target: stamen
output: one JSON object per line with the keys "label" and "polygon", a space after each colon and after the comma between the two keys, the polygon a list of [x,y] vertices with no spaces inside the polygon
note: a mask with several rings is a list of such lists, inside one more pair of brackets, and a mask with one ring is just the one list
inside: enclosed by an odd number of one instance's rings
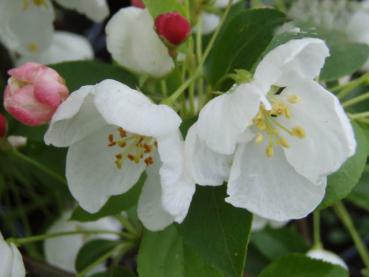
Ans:
{"label": "stamen", "polygon": [[297,95],[289,95],[288,98],[288,102],[292,104],[295,104],[299,102],[300,101],[300,97]]}
{"label": "stamen", "polygon": [[304,138],[305,136],[305,132],[303,128],[299,126],[297,126],[293,128],[291,132],[291,135],[296,137],[299,138]]}
{"label": "stamen", "polygon": [[279,141],[278,141],[281,146],[287,148],[289,147],[289,144],[286,138],[282,136],[280,136],[279,139]]}
{"label": "stamen", "polygon": [[263,134],[259,132],[256,134],[255,142],[258,144],[262,143],[264,138]]}
{"label": "stamen", "polygon": [[272,143],[269,143],[267,147],[265,152],[266,152],[267,157],[270,158],[274,156],[274,151]]}

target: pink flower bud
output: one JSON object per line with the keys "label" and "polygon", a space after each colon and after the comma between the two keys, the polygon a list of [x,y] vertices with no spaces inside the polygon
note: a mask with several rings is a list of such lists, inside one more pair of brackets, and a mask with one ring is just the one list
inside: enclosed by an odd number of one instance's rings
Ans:
{"label": "pink flower bud", "polygon": [[7,120],[4,115],[0,114],[0,138],[2,138],[6,136],[7,132]]}
{"label": "pink flower bud", "polygon": [[4,108],[17,119],[25,125],[34,126],[43,124],[49,121],[58,107],[67,97],[69,92],[64,81],[56,71],[44,65],[30,62],[19,67],[9,70],[8,73],[11,77],[9,78],[7,87],[5,88],[4,97]]}
{"label": "pink flower bud", "polygon": [[155,25],[157,33],[169,43],[176,46],[180,44],[186,40],[191,30],[191,26],[187,19],[179,14],[178,12],[168,12],[170,13],[165,13],[158,16],[155,20]]}
{"label": "pink flower bud", "polygon": [[144,9],[145,7],[145,5],[142,0],[131,0],[131,2],[132,6],[136,6],[135,7]]}

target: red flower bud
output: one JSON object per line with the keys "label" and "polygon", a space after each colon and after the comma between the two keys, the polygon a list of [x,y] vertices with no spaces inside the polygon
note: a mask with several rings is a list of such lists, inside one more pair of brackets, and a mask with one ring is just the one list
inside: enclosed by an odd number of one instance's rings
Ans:
{"label": "red flower bud", "polygon": [[131,5],[136,7],[138,8],[140,8],[144,9],[145,7],[145,5],[142,0],[131,0]]}
{"label": "red flower bud", "polygon": [[176,46],[180,44],[186,40],[191,30],[191,26],[187,19],[179,14],[178,12],[168,12],[170,13],[165,13],[158,16],[155,20],[155,25],[157,33],[169,43]]}
{"label": "red flower bud", "polygon": [[0,114],[0,138],[2,138],[6,136],[7,130],[7,120],[4,115]]}

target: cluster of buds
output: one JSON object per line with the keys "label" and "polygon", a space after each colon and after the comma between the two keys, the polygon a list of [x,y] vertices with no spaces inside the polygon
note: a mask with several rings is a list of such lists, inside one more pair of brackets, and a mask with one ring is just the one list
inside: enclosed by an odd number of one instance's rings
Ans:
{"label": "cluster of buds", "polygon": [[5,88],[4,97],[4,107],[10,114],[25,125],[34,126],[40,125],[48,122],[51,118],[60,104],[66,99],[69,93],[64,81],[56,71],[44,65],[30,62],[19,67],[9,70],[8,73],[11,77],[9,78],[7,87]]}

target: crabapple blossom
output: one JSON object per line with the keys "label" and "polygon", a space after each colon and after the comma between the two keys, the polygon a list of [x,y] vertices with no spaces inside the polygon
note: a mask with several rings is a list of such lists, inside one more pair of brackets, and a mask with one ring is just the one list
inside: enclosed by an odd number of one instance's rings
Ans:
{"label": "crabapple blossom", "polygon": [[5,89],[4,96],[4,106],[7,111],[18,120],[24,124],[32,126],[40,125],[48,122],[58,107],[67,97],[69,92],[61,76],[54,70],[44,65],[35,63],[26,63],[19,67],[9,70],[8,73],[11,76]]}
{"label": "crabapple blossom", "polygon": [[318,206],[323,198],[327,182],[327,176],[338,170],[345,161],[355,153],[356,143],[351,125],[337,97],[313,80],[319,73],[330,51],[322,40],[309,38],[290,41],[275,48],[265,55],[257,67],[252,81],[233,86],[230,91],[211,100],[200,113],[198,121],[191,127],[186,138],[186,152],[188,165],[196,182],[202,185],[222,185],[223,181],[228,181],[226,201],[237,207],[245,208],[265,218],[281,221],[304,217]]}
{"label": "crabapple blossom", "polygon": [[60,147],[69,147],[67,156],[66,175],[70,191],[81,207],[90,212],[97,212],[106,202],[110,196],[125,193],[136,183],[145,170],[147,175],[138,203],[138,216],[147,228],[153,230],[158,230],[162,229],[174,221],[182,222],[187,213],[195,188],[195,186],[184,165],[184,144],[178,128],[181,122],[180,118],[169,106],[153,104],[144,94],[114,80],[105,80],[94,86],[85,86],[76,91],[60,106],[55,114],[45,135],[45,143]]}

